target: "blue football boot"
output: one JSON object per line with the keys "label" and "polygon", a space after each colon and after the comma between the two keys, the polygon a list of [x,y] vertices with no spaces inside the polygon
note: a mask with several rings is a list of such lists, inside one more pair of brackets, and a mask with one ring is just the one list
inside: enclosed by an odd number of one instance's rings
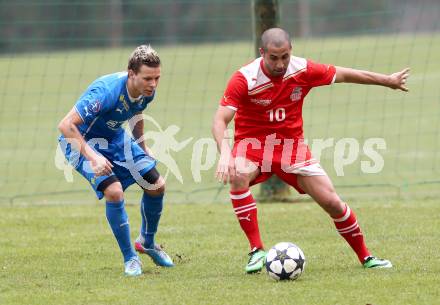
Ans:
{"label": "blue football boot", "polygon": [[174,265],[173,261],[172,260],[168,254],[157,244],[154,245],[154,248],[145,248],[141,241],[141,238],[138,238],[135,242],[135,250],[140,253],[147,254],[153,261],[156,265],[166,267],[173,267]]}

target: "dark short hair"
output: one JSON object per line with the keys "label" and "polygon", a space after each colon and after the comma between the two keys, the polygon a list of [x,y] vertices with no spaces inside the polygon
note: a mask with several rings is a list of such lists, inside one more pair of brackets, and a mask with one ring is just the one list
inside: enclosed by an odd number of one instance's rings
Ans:
{"label": "dark short hair", "polygon": [[266,52],[269,44],[273,44],[278,47],[279,47],[286,42],[288,42],[291,46],[291,43],[290,36],[288,32],[280,28],[271,28],[265,31],[264,31],[262,35],[261,34],[260,45],[262,49]]}

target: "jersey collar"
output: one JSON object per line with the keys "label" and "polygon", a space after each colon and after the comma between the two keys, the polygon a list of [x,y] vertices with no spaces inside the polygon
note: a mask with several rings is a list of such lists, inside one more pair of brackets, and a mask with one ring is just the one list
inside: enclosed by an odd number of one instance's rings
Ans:
{"label": "jersey collar", "polygon": [[128,99],[129,97],[130,102],[134,103],[135,102],[141,102],[143,101],[143,97],[145,96],[141,95],[139,97],[135,98],[131,96],[128,89],[127,85],[127,83],[125,87],[126,89]]}
{"label": "jersey collar", "polygon": [[275,82],[281,82],[284,77],[284,75],[278,76],[273,76],[267,71],[265,66],[264,64],[264,60],[265,59],[261,58],[260,65],[261,68],[263,73],[272,81]]}

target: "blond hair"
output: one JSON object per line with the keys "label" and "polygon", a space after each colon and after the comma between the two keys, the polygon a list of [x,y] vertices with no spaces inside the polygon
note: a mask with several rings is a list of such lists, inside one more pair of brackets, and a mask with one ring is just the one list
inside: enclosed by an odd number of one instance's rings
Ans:
{"label": "blond hair", "polygon": [[128,65],[128,69],[133,71],[137,73],[142,65],[146,65],[150,67],[159,67],[161,63],[158,53],[149,45],[140,45],[133,51],[129,58]]}

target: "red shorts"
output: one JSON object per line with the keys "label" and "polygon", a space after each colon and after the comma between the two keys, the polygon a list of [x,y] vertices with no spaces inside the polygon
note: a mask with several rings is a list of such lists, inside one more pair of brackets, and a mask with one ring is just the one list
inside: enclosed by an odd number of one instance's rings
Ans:
{"label": "red shorts", "polygon": [[[234,147],[232,153],[234,158],[238,159],[243,158],[250,161],[260,169],[260,173],[255,179],[250,182],[250,186],[266,181],[274,174],[286,183],[292,186],[301,194],[305,193],[299,186],[297,182],[298,175],[306,176],[321,175],[327,175],[320,166],[317,160],[314,159],[306,143],[300,142],[283,145],[278,145],[274,146],[273,151],[255,145],[243,143],[239,144],[239,142],[234,143]],[[240,165],[236,167],[240,170]]]}

